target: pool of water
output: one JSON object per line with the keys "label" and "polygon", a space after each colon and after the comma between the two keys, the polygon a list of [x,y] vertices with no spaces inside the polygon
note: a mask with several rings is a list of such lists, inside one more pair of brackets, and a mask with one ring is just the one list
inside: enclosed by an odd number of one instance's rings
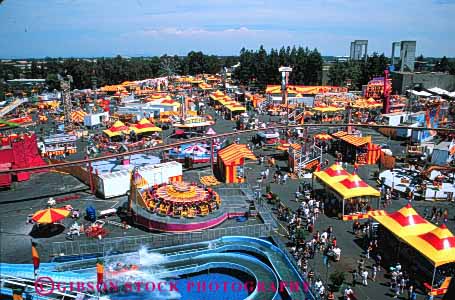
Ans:
{"label": "pool of water", "polygon": [[[248,297],[248,291],[244,288],[239,288],[245,284],[239,279],[231,275],[219,273],[211,273],[209,274],[201,274],[178,279],[172,279],[167,281],[174,281],[179,293],[173,292],[167,292],[151,291],[151,287],[147,290],[143,287],[138,293],[133,284],[132,292],[121,292],[113,294],[109,294],[108,297],[113,300],[153,300],[164,299],[169,300],[173,299],[190,300],[240,300]],[[218,289],[216,283],[218,283]]]}

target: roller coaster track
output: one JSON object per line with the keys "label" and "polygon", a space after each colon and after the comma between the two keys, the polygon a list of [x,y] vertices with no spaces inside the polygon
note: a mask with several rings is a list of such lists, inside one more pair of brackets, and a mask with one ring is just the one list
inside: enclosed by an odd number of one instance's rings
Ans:
{"label": "roller coaster track", "polygon": [[[44,166],[39,166],[9,170],[0,170],[0,174],[34,171],[47,169],[85,164],[92,162],[127,156],[130,155],[143,153],[153,151],[160,151],[172,149],[178,146],[190,143],[197,142],[209,141],[215,138],[223,138],[246,134],[254,133],[265,130],[263,129],[250,129],[248,130],[244,130],[233,132],[219,134],[208,137],[199,137],[188,139],[182,141],[136,150],[126,152],[119,154],[106,155],[101,157],[92,158],[67,162],[57,163]],[[440,132],[444,132],[455,133],[455,128],[435,128],[423,127],[401,126],[382,125],[370,124],[344,123],[339,124],[308,124],[288,125],[284,125],[269,127],[266,129],[284,129],[296,127],[320,127],[324,128],[331,127],[345,127],[350,126],[354,127],[378,129],[381,128],[395,128],[417,130],[417,131],[426,130],[430,130]]]}

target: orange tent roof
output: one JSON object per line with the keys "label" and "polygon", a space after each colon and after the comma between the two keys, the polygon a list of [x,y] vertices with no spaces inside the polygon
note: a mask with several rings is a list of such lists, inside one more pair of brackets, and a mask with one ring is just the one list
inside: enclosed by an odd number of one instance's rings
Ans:
{"label": "orange tent roof", "polygon": [[380,192],[367,184],[356,174],[352,174],[341,180],[330,185],[331,188],[341,195],[343,199],[348,199],[357,197],[368,196],[380,197]]}
{"label": "orange tent roof", "polygon": [[339,138],[339,139],[345,141],[345,142],[357,147],[360,146],[370,143],[371,143],[371,136],[365,137],[360,137],[352,135],[345,135],[340,137]]}
{"label": "orange tent roof", "polygon": [[321,171],[315,172],[312,174],[315,176],[326,184],[330,185],[346,178],[350,175],[346,170],[342,168],[341,164],[337,163],[333,164],[333,165],[326,169]]}
{"label": "orange tent roof", "polygon": [[415,236],[408,236],[403,238],[403,240],[426,257],[437,267],[444,264],[448,263],[455,262],[455,237],[444,224],[440,227],[436,227],[432,230],[422,234]]}
{"label": "orange tent roof", "polygon": [[346,135],[347,135],[347,132],[341,131],[335,133],[334,133],[331,135],[338,138]]}
{"label": "orange tent roof", "polygon": [[330,140],[334,138],[330,135],[326,133],[319,133],[321,134],[316,134],[314,137],[314,139],[323,140]]}
{"label": "orange tent roof", "polygon": [[242,159],[248,159],[257,160],[256,156],[254,154],[246,145],[242,144],[232,144],[228,146],[219,151],[218,154],[219,158],[223,161],[225,165],[228,165],[234,163],[238,163]]}
{"label": "orange tent roof", "polygon": [[403,237],[422,234],[430,231],[434,229],[434,225],[429,222],[422,217],[414,210],[410,204],[407,204],[406,206],[397,211],[384,216],[373,216],[374,219],[396,235],[400,238],[405,238]]}

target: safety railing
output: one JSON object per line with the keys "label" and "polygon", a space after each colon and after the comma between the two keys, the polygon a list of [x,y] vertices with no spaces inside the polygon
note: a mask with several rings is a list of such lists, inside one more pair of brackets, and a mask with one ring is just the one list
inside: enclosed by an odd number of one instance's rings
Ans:
{"label": "safety railing", "polygon": [[260,237],[270,237],[272,229],[271,224],[255,224],[236,227],[219,228],[202,231],[191,232],[179,234],[153,234],[137,236],[130,236],[115,238],[107,238],[103,240],[85,243],[74,241],[55,242],[51,244],[51,250],[50,255],[54,257],[59,256],[75,256],[93,254],[99,254],[103,255],[113,252],[133,252],[143,247],[152,248],[158,248],[213,240],[225,236],[239,236]]}

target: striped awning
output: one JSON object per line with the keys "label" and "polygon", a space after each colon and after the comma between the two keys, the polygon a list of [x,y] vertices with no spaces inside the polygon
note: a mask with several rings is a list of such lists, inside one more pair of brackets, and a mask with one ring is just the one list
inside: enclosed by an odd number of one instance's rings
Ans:
{"label": "striped awning", "polygon": [[330,187],[338,193],[343,199],[347,199],[359,197],[364,197],[369,196],[376,197],[380,197],[380,192],[366,183],[357,175],[353,174],[348,176],[344,179],[338,182],[331,184]]}
{"label": "striped awning", "polygon": [[232,144],[222,149],[218,152],[218,157],[222,160],[225,165],[229,165],[233,163],[237,163],[242,159],[248,159],[257,160],[256,156],[254,154],[246,145],[242,144]]}
{"label": "striped awning", "polygon": [[339,138],[348,134],[349,133],[342,131],[338,131],[340,132],[333,133],[332,136]]}
{"label": "striped awning", "polygon": [[444,224],[439,227],[436,227],[432,230],[428,232],[415,236],[408,236],[403,238],[403,240],[426,257],[437,267],[445,264],[455,262],[455,237]]}
{"label": "striped awning", "polygon": [[395,212],[389,214],[385,216],[372,216],[376,221],[385,227],[399,238],[403,239],[404,237],[409,236],[413,236],[425,233],[433,230],[435,226],[422,217],[414,210],[410,204],[407,204],[406,206]]}
{"label": "striped awning", "polygon": [[330,185],[334,183],[342,180],[346,178],[350,175],[346,170],[342,168],[341,164],[337,163],[336,163],[324,170],[318,172],[314,172],[313,175],[325,183],[325,184]]}
{"label": "striped awning", "polygon": [[360,137],[352,135],[345,135],[338,138],[343,141],[356,147],[362,146],[366,144],[371,143],[371,136],[364,137]]}

